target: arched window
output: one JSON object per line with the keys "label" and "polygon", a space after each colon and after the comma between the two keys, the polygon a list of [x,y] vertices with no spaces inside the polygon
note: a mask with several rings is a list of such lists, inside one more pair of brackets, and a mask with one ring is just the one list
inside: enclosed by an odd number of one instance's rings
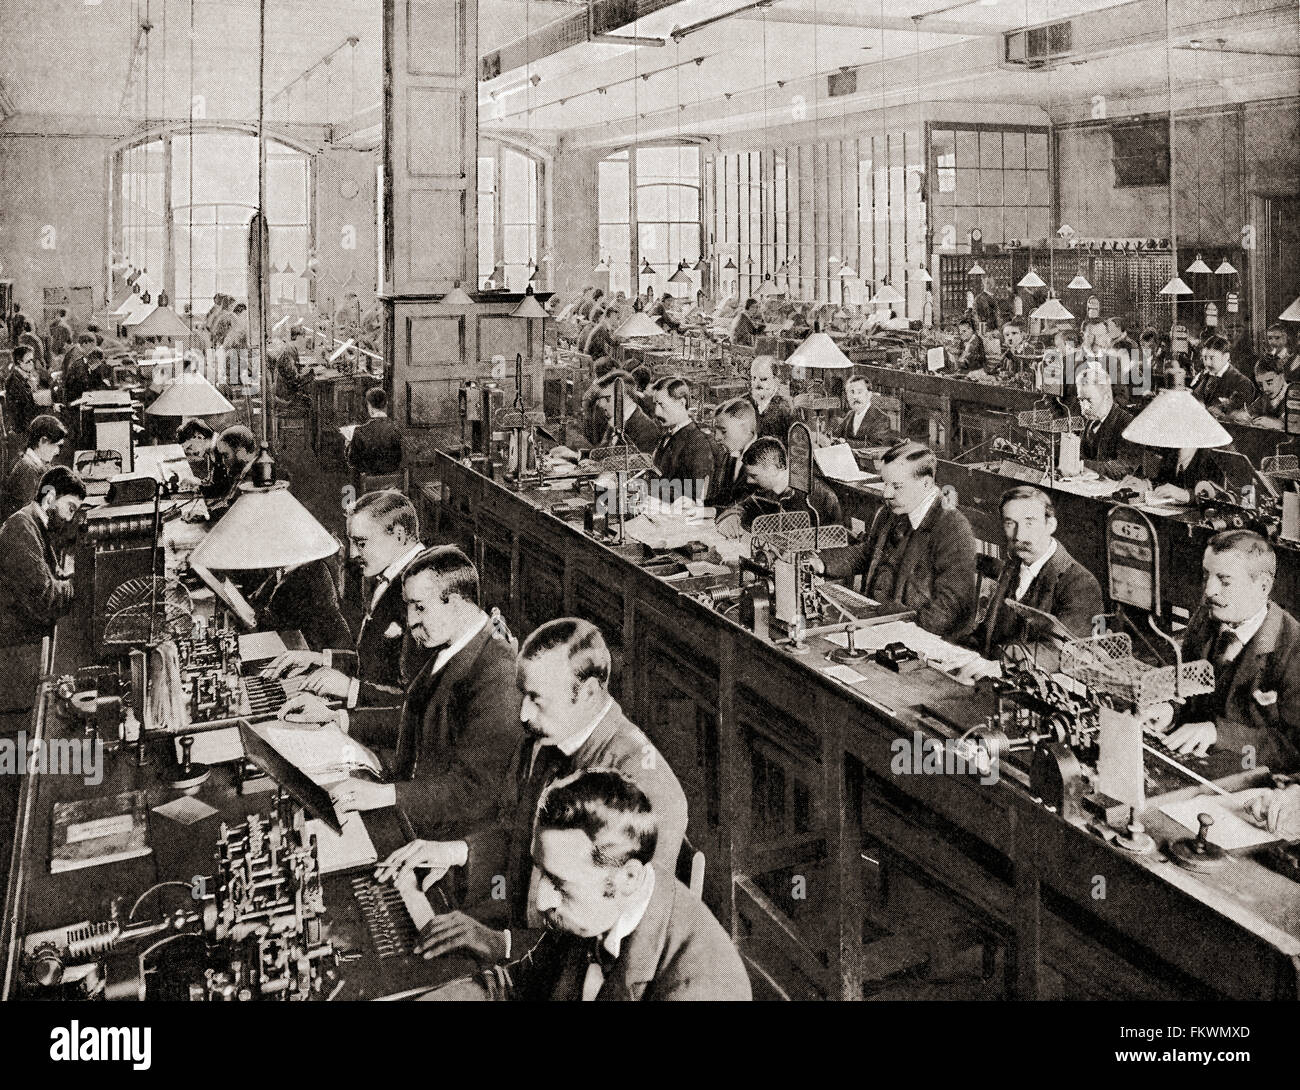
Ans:
{"label": "arched window", "polygon": [[478,285],[491,278],[498,263],[503,264],[508,290],[522,292],[528,284],[533,263],[542,257],[540,242],[545,233],[543,216],[545,175],[543,161],[507,145],[482,140],[478,160],[478,200],[479,232]]}
{"label": "arched window", "polygon": [[[114,204],[114,235],[120,257],[148,273],[150,281],[167,289],[179,311],[189,304],[197,314],[205,312],[218,291],[243,299],[247,295],[248,226],[258,201],[258,149],[255,135],[241,130],[195,130],[192,149],[187,128],[123,149],[117,160],[121,180]],[[269,291],[271,303],[308,301],[307,264],[311,249],[311,156],[273,139],[267,139],[266,203],[272,273]]]}

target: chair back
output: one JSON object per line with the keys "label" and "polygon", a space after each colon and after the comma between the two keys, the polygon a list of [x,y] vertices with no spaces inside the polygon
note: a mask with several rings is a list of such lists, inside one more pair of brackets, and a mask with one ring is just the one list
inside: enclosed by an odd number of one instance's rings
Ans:
{"label": "chair back", "polygon": [[702,898],[704,885],[705,855],[693,847],[688,838],[684,837],[678,857],[676,871],[676,875],[690,890],[697,897]]}
{"label": "chair back", "polygon": [[358,474],[357,489],[358,496],[374,491],[385,490],[395,490],[409,496],[409,470],[404,468],[396,473],[381,475]]}

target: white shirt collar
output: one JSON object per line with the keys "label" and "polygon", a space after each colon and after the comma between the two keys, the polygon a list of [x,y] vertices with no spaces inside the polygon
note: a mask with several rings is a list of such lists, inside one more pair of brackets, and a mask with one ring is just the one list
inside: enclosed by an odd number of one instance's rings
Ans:
{"label": "white shirt collar", "polygon": [[655,887],[655,873],[652,865],[646,864],[644,868],[646,877],[642,889],[637,897],[624,911],[604,938],[602,944],[607,952],[615,958],[619,956],[623,939],[632,933],[640,923],[646,912]]}
{"label": "white shirt collar", "polygon": [[1262,626],[1267,616],[1268,608],[1267,602],[1256,614],[1236,625],[1223,625],[1221,629],[1232,631],[1243,648],[1254,637]]}
{"label": "white shirt collar", "polygon": [[473,624],[455,641],[442,650],[435,661],[430,673],[435,674],[442,670],[452,658],[467,646],[472,640],[488,623],[489,617],[484,613],[477,622]]}
{"label": "white shirt collar", "polygon": [[400,574],[423,549],[423,545],[417,541],[414,545],[391,563],[381,572],[371,598],[370,607],[372,612],[381,596]]}
{"label": "white shirt collar", "polygon": [[933,505],[940,496],[939,488],[933,488],[929,497],[919,503],[908,515],[914,530],[918,528],[929,512]]}
{"label": "white shirt collar", "polygon": [[43,468],[45,464],[41,460],[35,449],[29,447],[24,452],[23,458],[30,464],[38,468]]}
{"label": "white shirt collar", "polygon": [[852,415],[852,420],[855,428],[859,425],[861,421],[870,407],[870,401],[868,404],[861,409],[853,410]]}
{"label": "white shirt collar", "polygon": [[608,697],[604,706],[585,729],[566,738],[543,744],[552,744],[562,753],[567,756],[573,756],[577,751],[591,736],[610,711],[614,703],[613,697]]}
{"label": "white shirt collar", "polygon": [[1022,565],[1020,570],[1018,587],[1016,593],[1017,600],[1023,597],[1034,580],[1057,550],[1057,542],[1053,537],[1049,547],[1039,559],[1028,565]]}
{"label": "white shirt collar", "polygon": [[681,430],[693,421],[688,417],[688,418],[672,428],[673,429],[669,432],[669,436],[675,435]]}

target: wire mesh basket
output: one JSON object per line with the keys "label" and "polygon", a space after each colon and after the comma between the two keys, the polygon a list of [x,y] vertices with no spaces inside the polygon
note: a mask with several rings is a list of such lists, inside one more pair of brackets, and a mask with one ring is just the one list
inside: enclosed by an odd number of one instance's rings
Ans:
{"label": "wire mesh basket", "polygon": [[633,446],[622,445],[609,447],[594,448],[588,454],[593,465],[611,468],[616,470],[625,469],[629,472],[635,472],[654,469],[654,463],[651,457]]}
{"label": "wire mesh basket", "polygon": [[1034,431],[1053,434],[1069,432],[1082,432],[1085,427],[1085,420],[1080,416],[1058,417],[1049,409],[1034,409],[1017,412],[1016,419],[1018,426]]}
{"label": "wire mesh basket", "polygon": [[1110,633],[1069,642],[1063,647],[1060,672],[1086,685],[1095,692],[1108,695],[1139,707],[1212,692],[1214,688],[1214,668],[1204,659],[1181,661],[1172,666],[1156,667],[1142,662],[1133,657],[1131,637],[1125,633]]}
{"label": "wire mesh basket", "polygon": [[512,430],[516,429],[525,430],[545,423],[545,415],[541,410],[523,411],[516,409],[509,409],[498,413],[495,419],[494,424],[497,430]]}
{"label": "wire mesh basket", "polygon": [[845,547],[848,543],[848,530],[838,523],[813,529],[808,512],[778,512],[757,517],[753,523],[751,531],[751,550],[771,552],[782,556],[815,551],[824,548]]}
{"label": "wire mesh basket", "polygon": [[1261,474],[1278,482],[1287,482],[1300,480],[1300,458],[1295,455],[1275,455],[1262,458]]}
{"label": "wire mesh basket", "polygon": [[104,644],[118,646],[143,644],[169,638],[173,639],[187,637],[192,629],[193,603],[188,591],[181,583],[159,576],[132,579],[118,586],[107,599],[104,612],[107,618],[103,639]]}

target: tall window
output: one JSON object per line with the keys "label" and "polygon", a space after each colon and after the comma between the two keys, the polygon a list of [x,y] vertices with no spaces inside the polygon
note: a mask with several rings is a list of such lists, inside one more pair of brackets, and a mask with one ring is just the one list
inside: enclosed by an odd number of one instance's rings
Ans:
{"label": "tall window", "polygon": [[478,159],[478,199],[479,233],[478,278],[480,285],[490,277],[499,261],[504,267],[507,288],[521,293],[528,284],[533,263],[541,260],[542,254],[539,244],[543,231],[541,204],[544,182],[543,163],[537,159],[513,148],[483,141]]}
{"label": "tall window", "polygon": [[[651,285],[661,292],[681,261],[693,264],[701,255],[701,159],[698,146],[648,146],[636,150],[635,171],[627,149],[610,155],[598,164],[598,188],[600,256],[610,263],[610,290],[638,292]],[[632,224],[636,223],[636,251],[632,249]],[[672,294],[686,294],[684,286]],[[644,272],[647,261],[653,272]]]}
{"label": "tall window", "polygon": [[[125,149],[121,154],[121,190],[116,210],[126,259],[146,268],[153,283],[168,288],[179,310],[189,304],[197,314],[206,311],[217,291],[242,299],[247,295],[248,226],[258,202],[258,154],[256,137],[243,131],[195,131],[192,150],[188,131],[170,133],[158,140]],[[271,303],[308,303],[307,264],[311,248],[310,211],[310,159],[306,154],[271,139],[267,143],[266,204],[272,273],[269,294]],[[167,224],[166,207],[171,206],[171,224]],[[164,178],[170,181],[170,190],[164,193]]]}

